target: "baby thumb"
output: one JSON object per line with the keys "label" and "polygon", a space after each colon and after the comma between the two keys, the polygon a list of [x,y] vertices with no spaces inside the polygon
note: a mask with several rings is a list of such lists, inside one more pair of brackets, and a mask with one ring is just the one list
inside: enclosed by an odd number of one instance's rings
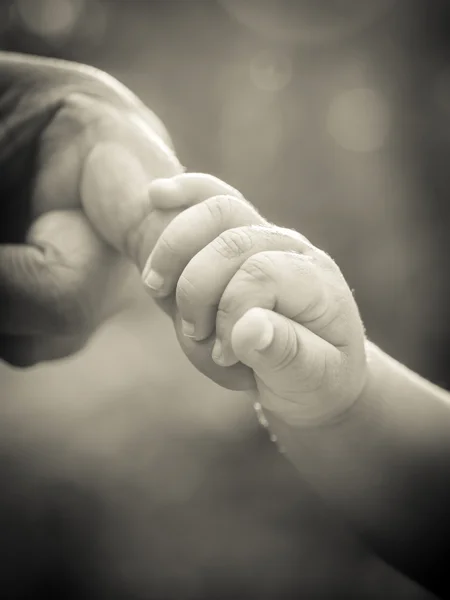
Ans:
{"label": "baby thumb", "polygon": [[[237,358],[244,364],[253,369],[259,392],[262,407],[275,413],[287,423],[298,426],[322,423],[343,410],[333,393],[330,372],[337,372],[341,358],[338,350],[300,324],[270,310],[259,308],[252,308],[235,324],[231,337],[232,348]],[[334,365],[336,369],[330,368]]]}

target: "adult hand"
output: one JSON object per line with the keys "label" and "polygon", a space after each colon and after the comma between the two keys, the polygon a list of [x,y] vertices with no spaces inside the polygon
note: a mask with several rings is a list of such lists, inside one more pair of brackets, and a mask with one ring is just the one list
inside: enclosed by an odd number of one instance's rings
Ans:
{"label": "adult hand", "polygon": [[[149,183],[156,177],[171,176],[183,170],[170,147],[170,142],[162,124],[131,92],[111,77],[92,68],[67,62],[0,52],[0,195],[2,199],[0,225],[0,357],[15,366],[26,366],[71,354],[81,348],[96,327],[128,301],[131,293],[132,262],[141,269],[151,248],[139,232],[152,206],[147,191]],[[108,178],[111,170],[119,181],[121,194],[111,193]]]}

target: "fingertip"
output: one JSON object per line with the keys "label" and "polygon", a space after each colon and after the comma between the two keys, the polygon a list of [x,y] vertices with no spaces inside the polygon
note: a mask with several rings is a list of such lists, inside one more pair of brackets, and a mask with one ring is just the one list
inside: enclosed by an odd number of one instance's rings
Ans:
{"label": "fingertip", "polygon": [[219,338],[216,338],[212,351],[212,358],[217,365],[224,367],[229,367],[234,365],[239,362],[237,358],[231,350],[227,345],[224,346]]}
{"label": "fingertip", "polygon": [[266,350],[271,345],[274,338],[274,327],[271,321],[270,321],[265,314],[264,316],[257,316],[257,321],[254,326],[259,328],[259,332],[256,340],[255,341],[255,348],[258,352],[262,352]]}
{"label": "fingertip", "polygon": [[237,190],[230,185],[212,175],[208,174],[184,171],[169,178],[159,178],[154,180],[150,185],[149,192],[152,203],[155,208],[166,210],[188,207],[216,196],[228,196],[243,199],[243,195]]}
{"label": "fingertip", "polygon": [[165,210],[169,210],[183,206],[185,200],[180,183],[177,180],[175,176],[171,178],[160,178],[153,180],[149,187],[149,195],[154,208]]}
{"label": "fingertip", "polygon": [[142,280],[146,288],[151,294],[159,296],[164,296],[167,292],[165,289],[165,281],[163,276],[152,268],[151,263],[146,265],[143,272],[142,276]]}
{"label": "fingertip", "polygon": [[270,311],[260,308],[252,308],[245,313],[234,326],[231,336],[232,347],[237,356],[247,354],[254,351],[263,352],[269,348],[273,341],[275,332],[274,326],[269,317]]}

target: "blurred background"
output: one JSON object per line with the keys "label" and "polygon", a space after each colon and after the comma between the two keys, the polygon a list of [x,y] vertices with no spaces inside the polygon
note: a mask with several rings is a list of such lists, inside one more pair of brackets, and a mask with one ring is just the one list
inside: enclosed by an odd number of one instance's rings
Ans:
{"label": "blurred background", "polygon": [[[182,162],[191,171],[209,172],[238,187],[265,216],[281,225],[296,228],[335,258],[355,293],[369,337],[392,355],[431,380],[448,387],[449,308],[447,299],[448,209],[450,129],[449,3],[442,0],[159,0],[0,0],[0,49],[57,57],[88,63],[108,71],[137,93],[165,122]],[[22,373],[1,365],[0,442],[0,593],[3,598],[95,599],[119,600],[253,598],[430,598],[427,594],[372,556],[310,493],[257,424],[252,408],[243,396],[220,389],[195,372],[177,346],[170,322],[142,296],[125,312],[103,327],[79,356]]]}

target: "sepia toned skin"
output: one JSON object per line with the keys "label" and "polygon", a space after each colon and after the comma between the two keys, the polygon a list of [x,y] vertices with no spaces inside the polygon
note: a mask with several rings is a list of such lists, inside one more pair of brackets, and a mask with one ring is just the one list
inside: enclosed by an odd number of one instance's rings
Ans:
{"label": "sepia toned skin", "polygon": [[[170,138],[158,118],[127,89],[113,78],[90,67],[64,61],[0,52],[0,191],[4,213],[0,230],[0,358],[15,366],[24,367],[70,355],[82,348],[101,323],[130,303],[141,287],[139,275],[158,237],[173,217],[198,199],[195,195],[170,211],[153,206],[147,189],[153,179],[172,176],[185,170],[171,148]],[[200,350],[181,338],[183,347],[198,368],[229,388],[234,386],[211,359],[209,350]],[[234,383],[237,390],[249,385],[248,369],[240,365],[235,370],[243,374]],[[177,311],[170,298],[158,302],[165,312]],[[221,193],[241,196],[231,186],[221,184]],[[203,192],[210,196],[216,188]],[[242,223],[237,212],[236,224]]]}
{"label": "sepia toned skin", "polygon": [[[137,241],[137,230],[149,209],[146,187],[155,176],[169,176],[181,172],[182,168],[170,147],[170,140],[161,123],[132,93],[111,77],[92,68],[68,62],[0,52],[0,194],[3,214],[0,229],[0,357],[11,364],[22,367],[72,354],[84,345],[92,333],[107,317],[121,309],[136,293],[136,267],[130,267],[129,256],[139,266],[141,246],[146,255],[145,241]],[[107,142],[116,142],[132,150],[142,165],[141,181],[127,181],[136,202],[124,206],[124,199],[114,206],[107,197],[90,194],[89,201],[82,197],[80,187],[83,171],[97,145]],[[107,237],[99,238],[98,230]]]}
{"label": "sepia toned skin", "polygon": [[[214,177],[199,174],[183,174],[166,181],[154,181],[149,192],[158,206],[183,204],[196,198],[196,204],[172,220],[156,243],[142,275],[151,294],[158,299],[175,296],[184,335],[183,347],[192,355],[212,346],[212,357],[228,376],[227,386],[234,390],[245,379],[252,398],[261,406],[264,420],[282,448],[297,468],[303,480],[346,519],[383,558],[436,593],[446,597],[450,588],[445,578],[449,528],[447,510],[450,493],[447,474],[450,461],[450,394],[405,368],[366,339],[363,324],[350,288],[335,262],[300,234],[268,223],[244,201],[223,194],[223,183],[216,179],[216,194],[209,197],[203,192],[214,187]],[[240,370],[243,364],[249,369],[246,375]]]}
{"label": "sepia toned skin", "polygon": [[434,592],[445,595],[445,560],[449,536],[446,515],[449,491],[446,483],[449,448],[450,416],[447,393],[414,374],[367,341],[356,303],[342,273],[332,259],[299,233],[271,225],[231,186],[209,175],[184,173],[162,124],[134,96],[114,80],[90,68],[57,61],[0,53],[0,104],[2,119],[0,134],[0,186],[7,216],[0,230],[0,357],[16,366],[26,366],[72,354],[81,348],[100,324],[131,300],[142,272],[149,291],[159,306],[173,318],[180,346],[198,371],[229,390],[247,390],[250,399],[260,405],[270,428],[306,483],[345,517],[381,557]]}

